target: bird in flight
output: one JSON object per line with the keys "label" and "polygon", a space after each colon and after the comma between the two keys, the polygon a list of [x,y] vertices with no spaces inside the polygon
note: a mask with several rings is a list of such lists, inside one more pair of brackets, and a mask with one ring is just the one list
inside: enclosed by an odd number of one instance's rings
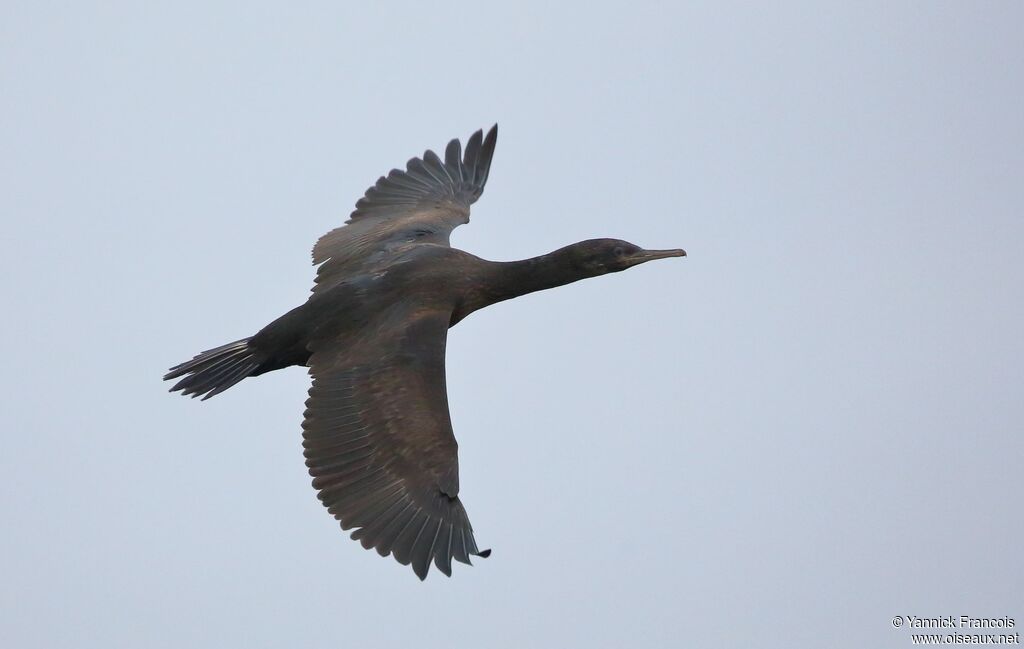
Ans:
{"label": "bird in flight", "polygon": [[497,124],[485,136],[478,130],[463,145],[455,138],[446,147],[443,159],[430,150],[380,179],[360,199],[346,224],[323,235],[313,247],[313,262],[319,267],[309,299],[249,337],[208,350],[169,370],[164,379],[179,379],[170,390],[208,399],[247,378],[294,365],[307,366],[313,378],[302,423],[304,456],[320,501],[362,547],[393,557],[425,580],[431,564],[450,577],[453,559],[469,564],[471,556],[488,557],[490,550],[480,551],[459,495],[457,446],[449,414],[445,381],[445,349],[448,329],[476,310],[510,298],[633,267],[655,259],[686,256],[684,250],[646,250],[622,240],[598,239],[579,242],[535,258],[511,262],[491,262],[450,246],[451,230],[469,221],[470,206],[483,194],[497,140]]}

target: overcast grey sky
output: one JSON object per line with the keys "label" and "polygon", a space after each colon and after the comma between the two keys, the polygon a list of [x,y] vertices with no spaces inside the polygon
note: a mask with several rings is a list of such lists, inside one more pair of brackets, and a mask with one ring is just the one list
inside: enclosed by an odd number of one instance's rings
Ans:
{"label": "overcast grey sky", "polygon": [[[1024,5],[1018,2],[810,3],[774,5],[615,3],[53,3],[4,1],[0,7],[0,188],[4,357],[0,513],[0,645],[7,647],[909,647],[910,631],[891,626],[893,615],[1013,617],[1024,626],[1022,387],[1024,383],[1024,172]],[[200,350],[247,335],[306,298],[313,276],[308,250],[319,235],[342,222],[366,187],[394,165],[497,121],[502,129],[487,191],[452,243],[486,258],[504,260],[537,255],[579,239],[614,236],[648,247],[685,247],[690,256],[522,298],[475,314],[450,333],[448,391],[460,450],[462,496],[488,559],[420,583],[409,569],[360,549],[319,506],[302,461],[300,423],[308,377],[298,368],[247,381],[205,404],[166,394],[161,373]]]}

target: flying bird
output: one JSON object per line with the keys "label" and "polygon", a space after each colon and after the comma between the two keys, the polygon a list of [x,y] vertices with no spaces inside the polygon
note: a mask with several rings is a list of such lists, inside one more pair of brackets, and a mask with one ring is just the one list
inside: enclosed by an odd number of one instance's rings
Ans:
{"label": "flying bird", "polygon": [[491,262],[450,246],[450,232],[469,221],[470,207],[479,199],[487,182],[498,133],[496,124],[484,137],[482,130],[473,133],[463,149],[459,139],[449,142],[442,158],[430,150],[380,179],[360,199],[346,224],[323,235],[313,247],[313,263],[319,267],[309,299],[249,337],[208,350],[169,370],[164,379],[179,379],[170,390],[209,399],[249,377],[295,365],[307,367],[312,379],[302,425],[304,457],[320,501],[362,547],[392,556],[425,580],[431,564],[450,577],[453,559],[469,564],[471,556],[488,557],[490,550],[480,551],[459,493],[457,446],[449,414],[445,381],[445,349],[448,330],[474,311],[514,297],[629,268],[657,259],[686,256],[684,250],[647,250],[618,239],[585,240],[538,257],[514,262]]}

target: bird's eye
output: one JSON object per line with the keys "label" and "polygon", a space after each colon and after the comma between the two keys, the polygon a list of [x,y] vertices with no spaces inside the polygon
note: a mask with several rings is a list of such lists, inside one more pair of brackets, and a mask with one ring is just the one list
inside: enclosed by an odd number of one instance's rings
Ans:
{"label": "bird's eye", "polygon": [[620,246],[614,248],[613,252],[614,256],[618,257],[622,257],[624,254],[624,249]]}

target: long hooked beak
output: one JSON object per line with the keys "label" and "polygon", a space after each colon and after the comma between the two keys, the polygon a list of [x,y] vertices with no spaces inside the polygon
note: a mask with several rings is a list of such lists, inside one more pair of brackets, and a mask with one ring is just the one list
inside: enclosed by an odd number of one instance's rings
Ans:
{"label": "long hooked beak", "polygon": [[631,256],[632,265],[643,263],[649,261],[673,257],[686,257],[686,252],[682,249],[668,249],[666,250],[642,250],[636,253]]}

